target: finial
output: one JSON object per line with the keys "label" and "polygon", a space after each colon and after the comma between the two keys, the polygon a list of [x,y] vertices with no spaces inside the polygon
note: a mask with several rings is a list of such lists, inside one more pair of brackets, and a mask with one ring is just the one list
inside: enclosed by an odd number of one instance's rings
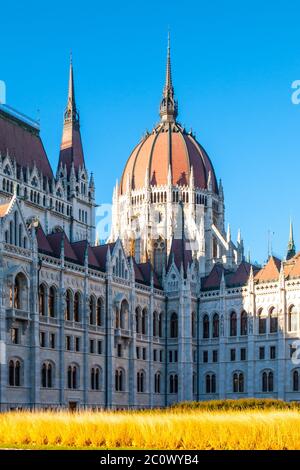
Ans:
{"label": "finial", "polygon": [[65,121],[78,122],[79,122],[79,116],[76,108],[75,95],[74,79],[73,72],[73,67],[72,52],[70,52],[70,58],[69,75],[68,96],[67,104],[66,108],[65,115],[64,114]]}

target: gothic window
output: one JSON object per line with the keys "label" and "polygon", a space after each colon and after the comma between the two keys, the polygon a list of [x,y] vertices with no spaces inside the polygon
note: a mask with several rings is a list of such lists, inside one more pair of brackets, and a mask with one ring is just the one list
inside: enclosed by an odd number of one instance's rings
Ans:
{"label": "gothic window", "polygon": [[153,335],[154,337],[158,336],[158,316],[157,312],[154,312],[153,315]]}
{"label": "gothic window", "polygon": [[135,310],[135,315],[136,329],[136,333],[140,333],[141,331],[141,311],[140,307],[137,307]]}
{"label": "gothic window", "polygon": [[147,310],[144,308],[142,312],[142,320],[141,324],[142,334],[146,334],[147,330]]}
{"label": "gothic window", "polygon": [[170,326],[170,337],[173,338],[177,338],[178,336],[178,317],[176,313],[174,313],[171,315]]}
{"label": "gothic window", "polygon": [[97,326],[102,326],[103,324],[103,300],[100,296],[97,300],[96,313],[96,322]]}
{"label": "gothic window", "polygon": [[89,321],[90,325],[94,325],[95,323],[95,298],[92,294],[92,296],[90,296],[89,307]]}
{"label": "gothic window", "polygon": [[46,314],[46,289],[44,284],[41,284],[39,287],[39,313],[41,316],[45,316]]}
{"label": "gothic window", "polygon": [[237,336],[237,316],[236,312],[231,312],[230,317],[230,336],[233,336],[231,337]]}
{"label": "gothic window", "polygon": [[129,304],[128,304],[127,300],[124,299],[121,304],[120,313],[120,328],[123,329],[127,329],[128,323]]}
{"label": "gothic window", "polygon": [[292,377],[293,381],[293,391],[297,391],[297,393],[300,389],[299,372],[298,370],[294,370],[293,373]]}
{"label": "gothic window", "polygon": [[161,393],[161,374],[158,372],[157,372],[154,377],[154,389],[155,393]]}
{"label": "gothic window", "polygon": [[244,374],[240,372],[235,372],[233,375],[233,392],[236,393],[243,393],[244,391]]}
{"label": "gothic window", "polygon": [[296,309],[294,305],[291,305],[288,311],[288,331],[293,332],[291,331],[295,331],[298,329],[297,318],[297,313]]}
{"label": "gothic window", "polygon": [[28,306],[27,297],[27,281],[24,275],[25,274],[19,273],[16,277],[15,279],[14,286],[13,307],[16,309],[27,310],[27,304]]}
{"label": "gothic window", "polygon": [[262,391],[265,392],[273,392],[274,388],[274,375],[272,371],[264,371],[262,375]]}
{"label": "gothic window", "polygon": [[210,335],[209,329],[210,331],[209,319],[208,315],[204,315],[203,320],[203,338],[205,339],[209,338],[209,333]]}
{"label": "gothic window", "polygon": [[169,390],[171,394],[179,393],[178,392],[178,375],[176,374],[171,374],[169,378]]}
{"label": "gothic window", "polygon": [[70,365],[68,368],[67,378],[68,388],[71,389],[77,389],[79,385],[79,370],[78,366],[74,365]]}
{"label": "gothic window", "polygon": [[145,373],[143,371],[139,371],[137,374],[137,392],[140,393],[144,393],[145,391]]}
{"label": "gothic window", "polygon": [[49,290],[48,299],[48,312],[50,317],[54,318],[56,315],[56,288],[53,286],[51,286]]}
{"label": "gothic window", "polygon": [[41,377],[41,386],[44,388],[52,388],[53,386],[53,368],[51,363],[47,362],[46,362],[42,364]]}
{"label": "gothic window", "polygon": [[80,314],[81,300],[81,296],[80,292],[76,292],[74,296],[74,321],[76,322],[80,322]]}
{"label": "gothic window", "polygon": [[158,317],[158,334],[161,339],[163,336],[163,314],[162,311]]}
{"label": "gothic window", "polygon": [[68,289],[66,293],[66,302],[65,315],[65,319],[68,321],[70,321],[72,317],[72,301],[73,299],[72,292]]}
{"label": "gothic window", "polygon": [[278,318],[276,309],[273,307],[272,307],[269,312],[270,318],[270,333],[277,333],[278,329]]}
{"label": "gothic window", "polygon": [[124,373],[122,369],[117,369],[115,373],[115,390],[121,392],[119,391],[124,391],[125,381]]}
{"label": "gothic window", "polygon": [[91,389],[94,390],[100,390],[100,368],[98,367],[92,367],[91,372],[90,379],[91,377]]}
{"label": "gothic window", "polygon": [[214,393],[216,393],[216,375],[212,373],[208,374],[206,374],[205,379],[205,390],[207,394]]}
{"label": "gothic window", "polygon": [[11,171],[10,170],[9,165],[6,165],[3,172],[5,175],[9,176],[11,175]]}
{"label": "gothic window", "polygon": [[213,338],[218,338],[219,336],[219,316],[216,312],[213,317]]}
{"label": "gothic window", "polygon": [[241,314],[240,327],[240,332],[241,336],[246,336],[247,334],[247,312],[243,311]]}
{"label": "gothic window", "polygon": [[8,379],[10,387],[11,386],[21,386],[21,363],[18,359],[14,360],[13,359],[9,361],[9,368],[8,366],[9,371],[9,375]]}
{"label": "gothic window", "polygon": [[258,312],[258,330],[259,334],[265,334],[266,332],[266,328],[267,320],[263,313],[263,309],[260,309]]}

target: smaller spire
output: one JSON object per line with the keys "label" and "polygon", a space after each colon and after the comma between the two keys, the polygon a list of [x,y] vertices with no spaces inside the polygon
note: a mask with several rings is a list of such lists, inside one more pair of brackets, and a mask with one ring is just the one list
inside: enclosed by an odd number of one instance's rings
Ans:
{"label": "smaller spire", "polygon": [[292,220],[290,220],[289,239],[286,258],[288,260],[294,257],[296,253],[296,247],[294,241],[293,231],[293,227]]}
{"label": "smaller spire", "polygon": [[64,117],[66,121],[79,122],[79,115],[76,108],[74,80],[73,72],[72,51],[70,54],[69,81],[68,90],[68,96],[66,109]]}
{"label": "smaller spire", "polygon": [[231,230],[230,225],[228,222],[227,232],[227,236],[226,236],[228,244],[231,240]]}

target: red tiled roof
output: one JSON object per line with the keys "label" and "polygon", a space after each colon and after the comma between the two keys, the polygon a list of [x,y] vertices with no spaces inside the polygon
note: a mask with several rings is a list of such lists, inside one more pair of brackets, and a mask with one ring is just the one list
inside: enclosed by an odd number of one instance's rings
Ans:
{"label": "red tiled roof", "polygon": [[59,257],[61,254],[62,239],[64,239],[64,248],[65,258],[66,258],[73,262],[78,263],[79,261],[68,239],[68,238],[64,232],[58,232],[51,234],[47,235],[47,238],[52,249],[55,255]]}
{"label": "red tiled roof", "polygon": [[37,239],[38,249],[43,252],[54,256],[55,254],[53,251],[51,246],[41,226],[40,224],[36,231],[36,235]]}
{"label": "red tiled roof", "polygon": [[1,109],[0,112],[0,151],[3,157],[8,152],[11,158],[15,159],[17,164],[22,168],[26,167],[33,168],[35,163],[37,168],[42,174],[50,179],[53,179],[53,173],[49,162],[42,142],[38,130],[26,123],[12,116]]}
{"label": "red tiled roof", "polygon": [[281,260],[271,255],[267,263],[263,268],[259,270],[255,276],[255,281],[260,282],[265,282],[270,281],[277,280],[279,276],[281,265]]}
{"label": "red tiled roof", "polygon": [[218,187],[213,166],[206,152],[193,136],[189,134],[177,123],[169,124],[164,123],[155,128],[151,133],[146,135],[140,143],[135,147],[126,164],[120,183],[120,190],[121,194],[125,194],[128,178],[129,178],[133,189],[139,189],[144,187],[147,172],[149,172],[149,180],[151,185],[155,186],[167,184],[169,165],[171,166],[172,178],[173,185],[188,185],[191,171],[191,167],[193,167],[195,187],[199,188],[206,189],[209,171],[211,174],[213,192],[218,192]]}
{"label": "red tiled roof", "polygon": [[106,270],[106,260],[108,249],[109,247],[112,254],[113,248],[114,250],[115,243],[110,243],[108,244],[95,246],[91,247],[91,249],[98,263],[101,270],[104,271]]}

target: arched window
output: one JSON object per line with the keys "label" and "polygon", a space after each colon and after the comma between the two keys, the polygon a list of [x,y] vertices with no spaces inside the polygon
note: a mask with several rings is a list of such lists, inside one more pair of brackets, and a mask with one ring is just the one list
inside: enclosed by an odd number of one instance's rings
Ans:
{"label": "arched window", "polygon": [[66,292],[66,302],[65,315],[65,319],[68,321],[70,321],[72,317],[72,292],[68,289]]}
{"label": "arched window", "polygon": [[46,312],[46,289],[44,284],[41,284],[39,287],[39,313],[41,316],[45,316]]}
{"label": "arched window", "polygon": [[81,294],[78,292],[76,292],[74,296],[74,321],[76,322],[80,322],[80,312],[81,298]]}
{"label": "arched window", "polygon": [[297,317],[297,313],[296,309],[294,305],[291,305],[288,311],[288,331],[292,332],[293,331],[297,331],[298,327]]}
{"label": "arched window", "polygon": [[247,334],[248,322],[247,318],[247,314],[244,310],[241,314],[240,325],[240,335],[242,336],[246,336]]}
{"label": "arched window", "polygon": [[296,370],[294,370],[293,373],[293,391],[297,391],[298,392],[300,387],[298,386],[300,385],[299,380],[299,372]]}
{"label": "arched window", "polygon": [[192,312],[191,319],[191,329],[192,337],[195,338],[196,336],[196,319],[195,314],[196,313]]}
{"label": "arched window", "polygon": [[176,374],[171,374],[169,378],[169,390],[171,394],[179,393],[178,392],[178,375]]}
{"label": "arched window", "polygon": [[204,315],[203,320],[203,338],[207,339],[208,338],[209,338],[210,331],[209,319],[208,315]]}
{"label": "arched window", "polygon": [[270,318],[270,333],[277,333],[278,329],[278,321],[277,310],[273,307],[272,307],[269,312]]}
{"label": "arched window", "polygon": [[127,329],[128,323],[129,304],[128,304],[127,300],[124,299],[121,304],[120,315],[120,328],[123,329]]}
{"label": "arched window", "polygon": [[243,393],[244,391],[244,374],[240,372],[235,372],[233,375],[233,392],[236,393]]}
{"label": "arched window", "polygon": [[136,333],[140,333],[141,331],[141,312],[140,307],[138,307],[135,309],[135,313],[136,329]]}
{"label": "arched window", "polygon": [[14,286],[13,307],[16,309],[27,310],[28,303],[27,294],[27,281],[23,273],[19,273],[15,278]]}
{"label": "arched window", "polygon": [[153,335],[155,338],[158,334],[158,317],[157,319],[158,315],[157,312],[154,312],[153,315]]}
{"label": "arched window", "polygon": [[173,338],[177,338],[178,336],[178,317],[176,313],[174,313],[171,315],[170,326],[170,337]]}
{"label": "arched window", "polygon": [[19,224],[18,237],[18,246],[22,247],[20,246],[22,246],[23,232],[23,228],[22,224]]}
{"label": "arched window", "polygon": [[103,300],[100,296],[97,300],[96,315],[96,320],[97,326],[102,326],[103,324]]}
{"label": "arched window", "polygon": [[158,317],[158,334],[161,339],[163,336],[163,313],[160,313]]}
{"label": "arched window", "polygon": [[95,298],[92,294],[90,297],[89,306],[89,321],[90,325],[94,325],[95,323]]}
{"label": "arched window", "polygon": [[51,363],[47,362],[46,362],[42,364],[41,375],[41,386],[44,388],[52,388],[53,384],[53,368]]}
{"label": "arched window", "polygon": [[100,390],[100,368],[98,367],[93,367],[91,370],[91,389],[94,390]]}
{"label": "arched window", "polygon": [[115,373],[115,390],[118,391],[124,391],[124,382],[125,382],[124,378],[124,374],[123,370],[119,369],[117,369]]}
{"label": "arched window", "polygon": [[10,360],[8,370],[9,368],[9,375],[8,379],[10,387],[11,386],[16,386],[16,387],[21,385],[21,364],[19,360],[18,359],[16,360]]}
{"label": "arched window", "polygon": [[140,393],[144,393],[145,391],[145,373],[143,371],[139,371],[137,374],[137,392]]}
{"label": "arched window", "polygon": [[236,312],[231,312],[230,317],[230,336],[233,336],[231,337],[237,336],[237,316]]}
{"label": "arched window", "polygon": [[161,393],[161,374],[158,372],[157,372],[154,377],[154,389],[155,393]]}
{"label": "arched window", "polygon": [[67,379],[68,383],[68,388],[71,389],[77,389],[79,384],[79,371],[77,366],[75,365],[70,365],[68,368],[68,375]]}
{"label": "arched window", "polygon": [[273,392],[274,388],[274,375],[272,371],[264,371],[262,375],[262,391],[265,392]]}
{"label": "arched window", "polygon": [[213,338],[218,338],[219,336],[219,316],[216,312],[213,317]]}
{"label": "arched window", "polygon": [[141,326],[142,330],[142,334],[146,334],[147,330],[147,310],[144,308],[142,312],[142,322]]}
{"label": "arched window", "polygon": [[216,393],[216,376],[217,375],[209,373],[211,374],[206,374],[205,379],[205,390],[207,394],[214,393]]}
{"label": "arched window", "polygon": [[258,321],[259,325],[258,326],[259,334],[266,334],[266,322],[267,320],[265,316],[263,316],[263,309],[260,309],[258,312]]}
{"label": "arched window", "polygon": [[48,303],[48,310],[49,316],[54,318],[56,315],[56,288],[53,286],[51,286],[49,290]]}

